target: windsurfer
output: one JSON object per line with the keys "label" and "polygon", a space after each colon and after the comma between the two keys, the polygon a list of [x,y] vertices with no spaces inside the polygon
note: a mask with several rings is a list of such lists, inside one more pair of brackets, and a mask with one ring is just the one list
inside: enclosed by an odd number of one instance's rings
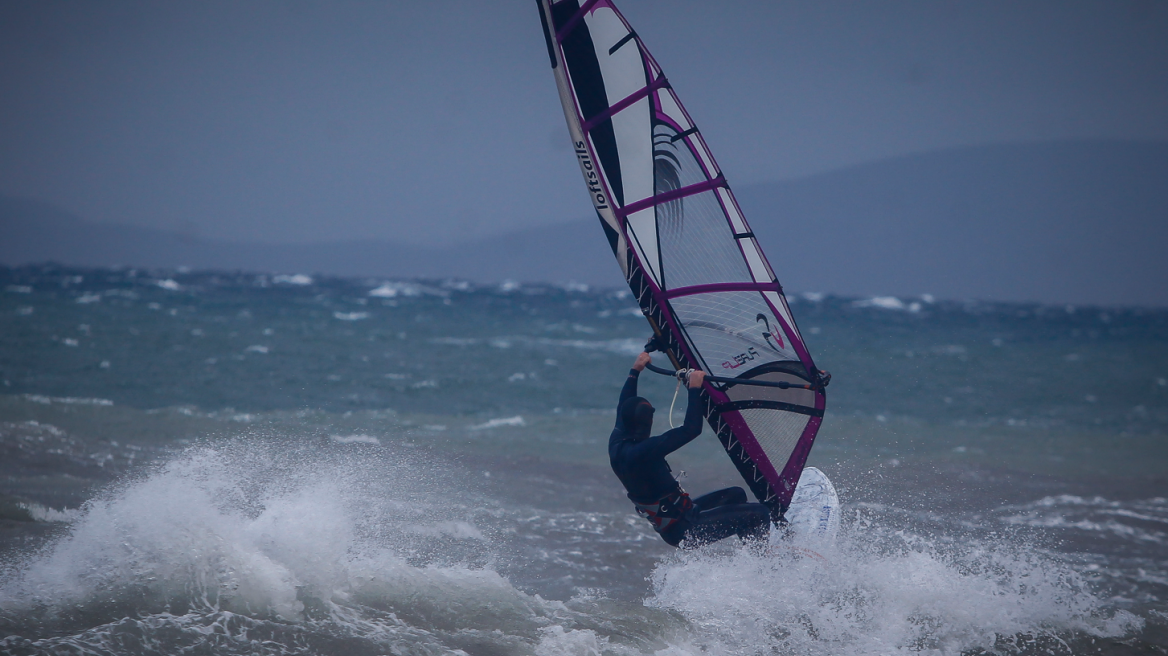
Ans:
{"label": "windsurfer", "polygon": [[690,373],[688,379],[688,406],[683,425],[650,438],[654,408],[649,401],[636,395],[639,375],[650,361],[650,355],[643,351],[636,359],[620,395],[616,425],[609,441],[610,464],[625,488],[638,513],[645,517],[664,540],[672,546],[690,547],[717,541],[735,534],[745,540],[765,540],[770,527],[770,511],[761,503],[748,503],[745,491],[738,487],[731,487],[691,499],[674,478],[665,456],[687,444],[701,434],[703,421],[701,389],[706,374],[698,369]]}

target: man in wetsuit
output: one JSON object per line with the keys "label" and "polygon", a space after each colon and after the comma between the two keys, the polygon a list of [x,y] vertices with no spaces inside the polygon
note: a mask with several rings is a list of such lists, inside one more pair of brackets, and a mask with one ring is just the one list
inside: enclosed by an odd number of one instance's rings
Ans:
{"label": "man in wetsuit", "polygon": [[737,486],[719,490],[692,500],[673,477],[665,456],[687,444],[701,434],[703,421],[701,390],[705,373],[697,369],[688,375],[688,407],[683,425],[650,438],[654,408],[647,400],[636,395],[639,374],[650,361],[650,355],[643,351],[636,359],[620,395],[616,425],[609,442],[610,464],[625,488],[638,513],[645,517],[670,546],[697,546],[735,535],[745,540],[764,541],[771,525],[768,507],[758,503],[748,503],[745,491]]}

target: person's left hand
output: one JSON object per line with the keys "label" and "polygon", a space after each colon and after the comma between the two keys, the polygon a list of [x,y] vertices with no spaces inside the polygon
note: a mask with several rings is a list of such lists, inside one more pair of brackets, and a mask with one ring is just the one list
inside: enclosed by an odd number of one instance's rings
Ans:
{"label": "person's left hand", "polygon": [[701,370],[692,370],[688,376],[688,387],[692,389],[701,388],[704,382],[705,372]]}

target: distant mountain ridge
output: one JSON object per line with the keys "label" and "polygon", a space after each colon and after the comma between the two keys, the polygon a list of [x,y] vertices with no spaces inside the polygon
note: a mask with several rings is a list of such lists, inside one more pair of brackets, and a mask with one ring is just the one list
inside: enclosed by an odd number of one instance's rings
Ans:
{"label": "distant mountain ridge", "polygon": [[[1068,142],[1062,143],[985,146],[902,157],[795,180],[735,188],[743,209],[785,288],[851,295],[912,295],[1113,305],[1168,306],[1168,143]],[[291,245],[237,243],[191,237],[170,231],[87,222],[39,201],[0,196],[0,263],[10,265],[50,261],[75,265],[248,270],[384,277],[457,277],[480,281],[575,281],[614,287],[624,284],[595,218],[527,229],[443,247],[420,247],[370,240]]]}

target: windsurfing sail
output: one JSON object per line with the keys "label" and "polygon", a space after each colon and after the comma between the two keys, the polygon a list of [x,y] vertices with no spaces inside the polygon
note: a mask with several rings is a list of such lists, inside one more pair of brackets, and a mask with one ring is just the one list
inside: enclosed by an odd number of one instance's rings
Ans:
{"label": "windsurfing sail", "polygon": [[[725,382],[707,382],[703,390],[706,418],[753,493],[778,517],[787,509],[822,420],[825,406],[824,382],[804,344],[781,287],[702,136],[641,39],[609,0],[538,0],[547,47],[574,149],[596,212],[620,266],[661,347],[677,368],[698,368],[723,378]],[[789,388],[748,384],[755,381],[788,382]]]}

